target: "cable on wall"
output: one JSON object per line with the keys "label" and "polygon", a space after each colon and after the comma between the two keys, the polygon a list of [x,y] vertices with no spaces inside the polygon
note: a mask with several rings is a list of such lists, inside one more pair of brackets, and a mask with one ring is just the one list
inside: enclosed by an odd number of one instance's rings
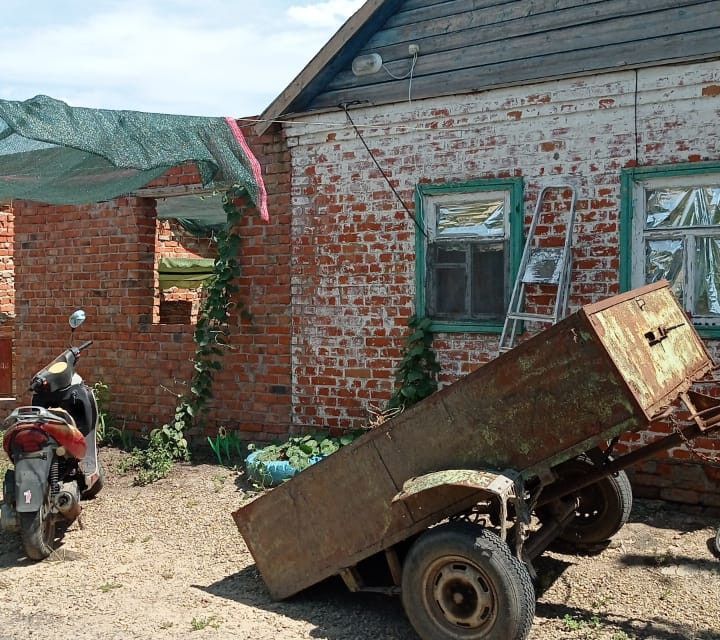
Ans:
{"label": "cable on wall", "polygon": [[634,84],[634,130],[635,152],[635,165],[638,166],[639,164],[639,149],[638,126],[638,70],[636,67],[635,71]]}
{"label": "cable on wall", "polygon": [[372,152],[349,113],[347,104],[338,105],[344,110],[346,116],[352,127],[376,166],[399,202],[408,215],[413,221],[416,227],[423,235],[427,239],[429,239],[428,235],[423,227],[419,223],[417,219],[410,210],[393,185],[385,172]]}

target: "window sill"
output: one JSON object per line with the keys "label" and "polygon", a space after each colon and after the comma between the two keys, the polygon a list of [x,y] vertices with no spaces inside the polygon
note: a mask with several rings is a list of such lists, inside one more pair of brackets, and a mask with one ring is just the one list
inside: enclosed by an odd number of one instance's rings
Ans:
{"label": "window sill", "polygon": [[[503,323],[461,321],[439,320],[433,320],[429,330],[434,333],[472,333],[495,334],[502,334]],[[720,337],[720,330],[718,333]]]}

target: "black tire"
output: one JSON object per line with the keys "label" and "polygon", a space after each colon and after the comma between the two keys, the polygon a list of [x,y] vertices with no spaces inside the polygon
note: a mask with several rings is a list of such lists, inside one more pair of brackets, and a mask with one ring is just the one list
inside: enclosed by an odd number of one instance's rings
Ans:
{"label": "black tire", "polygon": [[30,513],[19,513],[20,533],[23,545],[28,558],[35,560],[42,560],[48,557],[54,549],[56,534],[56,522],[49,512],[48,505],[44,504],[38,512]]}
{"label": "black tire", "polygon": [[405,560],[402,579],[402,600],[406,615],[422,640],[525,640],[530,632],[535,610],[535,597],[529,573],[523,563],[512,555],[508,546],[495,534],[478,526],[467,523],[454,522],[429,529],[412,546]]}
{"label": "black tire", "polygon": [[714,544],[716,553],[720,555],[720,528],[719,528],[714,539]]}
{"label": "black tire", "polygon": [[81,498],[87,500],[95,498],[105,485],[105,472],[104,467],[98,459],[97,465],[98,469],[98,478],[91,488],[83,492]]}
{"label": "black tire", "polygon": [[[606,542],[626,524],[631,513],[633,498],[631,485],[627,475],[623,470],[616,474],[608,476],[593,484],[586,487],[575,494],[579,499],[579,505],[575,513],[575,517],[559,536],[559,540],[581,547],[588,547]],[[565,463],[556,470],[562,480],[572,481],[585,475],[595,467],[589,458],[581,456]]]}

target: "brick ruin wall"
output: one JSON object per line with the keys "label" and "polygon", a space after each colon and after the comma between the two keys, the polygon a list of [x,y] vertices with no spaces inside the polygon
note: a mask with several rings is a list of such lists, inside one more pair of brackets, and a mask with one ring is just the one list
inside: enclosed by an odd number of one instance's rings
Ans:
{"label": "brick ruin wall", "polygon": [[[127,428],[150,429],[171,418],[176,401],[174,394],[184,394],[192,372],[193,326],[183,317],[181,324],[166,316],[160,324],[160,301],[157,278],[157,259],[162,255],[212,257],[212,250],[183,231],[176,223],[155,220],[155,199],[128,197],[89,206],[55,206],[26,202],[14,202],[15,236],[16,377],[21,401],[29,401],[25,383],[37,369],[67,347],[70,335],[66,317],[76,308],[85,308],[89,319],[78,331],[79,339],[94,339],[94,344],[83,356],[79,370],[89,382],[100,380],[109,385],[112,396],[111,411],[124,419]],[[232,349],[224,357],[224,370],[215,376],[215,396],[206,426],[211,434],[219,425],[238,430],[246,439],[288,432],[290,417],[289,196],[289,157],[280,132],[247,138],[263,166],[272,215],[270,223],[263,223],[254,207],[248,205],[241,224],[241,272],[236,310],[242,302],[251,314],[249,321],[231,314]],[[197,183],[197,171],[193,165],[176,168],[149,186],[158,188]]]}

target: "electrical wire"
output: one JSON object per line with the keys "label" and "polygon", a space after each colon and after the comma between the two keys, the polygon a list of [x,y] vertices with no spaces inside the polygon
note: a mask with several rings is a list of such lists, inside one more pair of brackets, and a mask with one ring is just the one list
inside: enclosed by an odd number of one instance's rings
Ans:
{"label": "electrical wire", "polygon": [[401,205],[408,215],[413,221],[417,229],[423,234],[425,238],[429,240],[428,234],[418,221],[400,196],[387,175],[371,150],[351,117],[346,104],[340,106],[344,111],[347,118],[355,132],[373,161],[375,165]]}
{"label": "electrical wire", "polygon": [[387,66],[383,63],[382,67],[386,72],[389,76],[396,80],[403,80],[409,77],[411,78],[418,58],[418,54],[416,51],[413,55],[410,68],[408,72],[402,76],[397,76],[391,72]]}
{"label": "electrical wire", "polygon": [[639,160],[638,156],[639,152],[638,120],[638,71],[639,70],[635,69],[634,88],[634,131],[635,153],[635,160],[636,166],[639,166]]}

